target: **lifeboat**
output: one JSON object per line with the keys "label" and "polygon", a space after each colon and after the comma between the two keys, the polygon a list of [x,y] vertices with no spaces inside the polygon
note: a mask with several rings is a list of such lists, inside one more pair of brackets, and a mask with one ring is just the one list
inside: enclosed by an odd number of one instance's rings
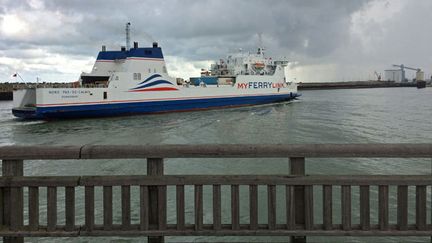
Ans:
{"label": "lifeboat", "polygon": [[253,64],[256,69],[263,69],[265,66],[265,64],[261,62],[256,62],[258,63]]}

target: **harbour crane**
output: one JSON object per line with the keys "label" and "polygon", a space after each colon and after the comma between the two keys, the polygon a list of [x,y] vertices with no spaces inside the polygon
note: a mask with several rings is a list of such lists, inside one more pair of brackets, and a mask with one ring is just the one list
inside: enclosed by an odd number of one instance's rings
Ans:
{"label": "harbour crane", "polygon": [[417,74],[419,74],[423,71],[419,68],[416,68],[408,67],[402,64],[400,65],[393,64],[394,67],[399,67],[401,71],[402,77],[402,82],[405,82],[406,81],[405,74],[405,69],[412,70],[416,71],[416,77],[418,76]]}
{"label": "harbour crane", "polygon": [[377,81],[381,81],[381,73],[377,73],[377,71],[374,71],[375,76],[377,77]]}

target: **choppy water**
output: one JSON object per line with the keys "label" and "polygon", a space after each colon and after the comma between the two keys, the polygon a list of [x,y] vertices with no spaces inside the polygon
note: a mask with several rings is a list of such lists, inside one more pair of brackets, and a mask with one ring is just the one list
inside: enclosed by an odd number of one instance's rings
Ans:
{"label": "choppy water", "polygon": [[[292,144],[305,143],[430,143],[432,139],[432,88],[421,89],[409,88],[387,88],[381,89],[336,90],[304,91],[301,100],[292,103],[243,108],[157,115],[59,121],[21,121],[13,118],[11,114],[12,102],[0,102],[0,145],[67,145],[90,144],[186,144],[219,143],[229,144],[244,143]],[[308,159],[306,169],[308,174],[431,174],[431,159]],[[214,159],[171,159],[166,161],[165,170],[167,174],[277,174],[288,171],[287,159],[254,160],[246,159],[232,159],[223,161]],[[145,162],[137,160],[125,160],[119,161],[99,160],[97,161],[29,161],[25,163],[25,175],[92,175],[115,174],[146,174]],[[313,242],[409,242],[428,241],[428,238],[329,238],[312,237]],[[205,223],[212,222],[210,188],[204,187],[205,218]],[[186,219],[193,223],[193,188],[188,188],[185,195],[191,197],[186,200]],[[248,201],[247,188],[240,189],[242,199],[241,222],[247,223]],[[168,241],[197,240],[219,241],[224,240],[246,241],[234,237],[218,238],[179,238],[167,237]],[[175,199],[172,195],[173,191],[169,189],[168,214],[168,222],[175,222]],[[142,242],[144,238],[121,239],[79,238],[83,242],[103,241]],[[265,237],[256,239],[247,237],[247,241],[285,241],[283,237]],[[395,223],[395,194],[391,194],[390,201],[392,208],[390,212],[390,221]],[[267,209],[265,188],[260,188],[260,206]],[[358,205],[353,205],[353,223],[358,222]],[[376,211],[376,194],[372,193],[372,215]],[[101,191],[96,191],[96,207],[101,206]],[[78,223],[83,221],[83,210],[77,209]],[[278,222],[283,222],[284,209],[280,207]],[[315,206],[316,220],[320,220],[321,209]],[[321,202],[321,194],[319,190],[315,191],[316,202]],[[102,212],[100,208],[96,213],[97,222],[101,222]],[[358,199],[358,190],[353,190],[353,202]],[[430,215],[430,191],[428,191],[428,218]],[[138,212],[132,212],[132,219],[138,221]],[[77,238],[67,238],[61,241],[76,242]],[[138,200],[132,197],[132,206],[137,206]],[[336,201],[334,212],[340,211],[340,206]],[[116,220],[120,220],[120,211],[114,213]],[[41,201],[41,210],[46,210],[45,201]],[[78,198],[77,205],[82,207],[83,199]],[[229,200],[223,205],[229,213]],[[260,217],[265,223],[266,215],[264,211]],[[54,239],[32,239],[47,242]],[[59,213],[63,212],[62,205],[59,205]],[[64,220],[59,214],[59,223]],[[411,202],[410,207],[412,210],[415,204]],[[225,189],[225,193],[229,193],[229,188]],[[41,211],[41,220],[45,220]],[[372,218],[372,224],[378,219]],[[340,221],[335,217],[335,224]],[[60,190],[59,197],[64,193]],[[279,197],[277,201],[283,203]],[[119,201],[114,205],[120,205]]]}

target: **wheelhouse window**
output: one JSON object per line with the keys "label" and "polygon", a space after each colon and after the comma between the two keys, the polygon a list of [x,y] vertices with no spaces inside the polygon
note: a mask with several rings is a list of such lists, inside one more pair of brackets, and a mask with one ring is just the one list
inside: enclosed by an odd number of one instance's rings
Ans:
{"label": "wheelhouse window", "polygon": [[133,79],[136,80],[141,80],[141,73],[133,73]]}
{"label": "wheelhouse window", "polygon": [[110,77],[108,76],[81,76],[82,84],[85,87],[90,87],[107,86],[108,84],[109,79]]}

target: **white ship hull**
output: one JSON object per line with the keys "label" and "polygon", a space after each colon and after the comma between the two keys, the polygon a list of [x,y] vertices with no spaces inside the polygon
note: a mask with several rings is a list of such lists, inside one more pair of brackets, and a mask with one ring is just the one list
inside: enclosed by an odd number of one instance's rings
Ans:
{"label": "white ship hull", "polygon": [[[253,84],[256,87],[262,82],[247,82],[245,86],[237,87],[239,84],[232,86],[183,87],[179,86],[178,90],[168,91],[131,92],[125,91],[121,92],[108,88],[44,88],[21,90],[15,92],[14,96],[28,97],[25,99],[16,99],[25,102],[13,104],[16,108],[12,111],[16,117],[38,119],[61,118],[97,117],[110,116],[140,114],[185,111],[208,109],[254,105],[278,102],[288,101],[298,96],[296,88],[294,84],[289,85],[287,84],[277,83],[271,88],[253,88]],[[270,85],[271,81],[266,83]]]}

